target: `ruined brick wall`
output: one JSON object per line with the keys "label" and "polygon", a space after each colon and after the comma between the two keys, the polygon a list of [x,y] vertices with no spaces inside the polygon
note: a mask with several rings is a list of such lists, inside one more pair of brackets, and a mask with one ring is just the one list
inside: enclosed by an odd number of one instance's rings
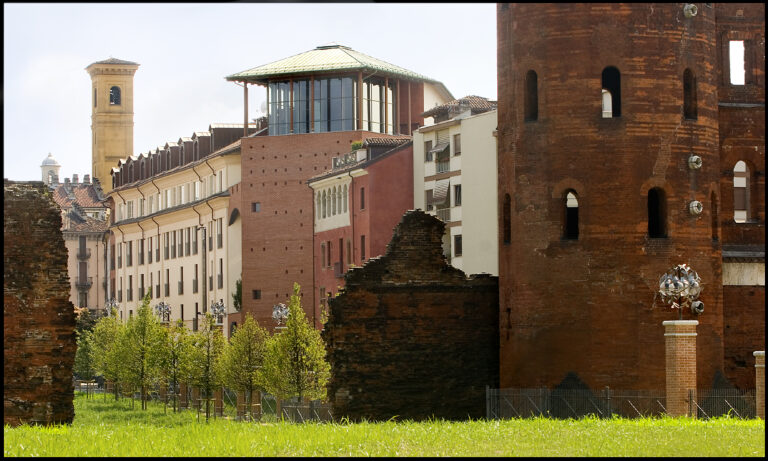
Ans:
{"label": "ruined brick wall", "polygon": [[[501,387],[555,386],[571,370],[592,388],[664,389],[664,320],[676,319],[678,314],[653,303],[660,274],[680,263],[688,263],[706,283],[702,296],[706,309],[697,330],[699,385],[708,385],[723,363],[723,330],[721,248],[712,239],[711,193],[719,190],[718,118],[715,10],[699,3],[697,16],[686,18],[682,4],[498,4],[498,203],[503,205],[506,193],[510,196],[511,242],[504,244],[504,212],[499,212],[499,272],[501,320]],[[620,73],[621,117],[603,118],[601,110],[602,72],[613,65]],[[650,238],[648,230],[648,197],[650,188],[660,188],[666,196],[666,238]],[[578,240],[564,239],[565,195],[571,189],[578,195]],[[697,87],[697,119],[683,117],[684,72],[692,69]],[[525,120],[526,76],[529,70],[537,73],[538,118]],[[704,159],[701,169],[690,170],[686,161],[692,153]],[[693,199],[704,203],[703,214],[690,215],[688,205]],[[689,310],[683,319],[694,318]]]}
{"label": "ruined brick wall", "polygon": [[345,416],[354,419],[385,420],[391,418],[420,420],[433,416],[450,420],[485,417],[485,386],[498,387],[498,278],[484,274],[466,277],[464,273],[448,265],[442,255],[442,236],[446,225],[421,210],[407,212],[398,225],[384,255],[348,272],[345,292],[330,301],[330,315],[324,333],[332,375],[328,389],[335,419]]}
{"label": "ruined brick wall", "polygon": [[52,199],[42,182],[16,183],[5,180],[4,188],[4,423],[16,426],[23,423],[71,423],[74,416],[72,370],[76,348],[74,308],[69,299],[69,279],[67,269],[67,251],[62,238],[60,209]]}

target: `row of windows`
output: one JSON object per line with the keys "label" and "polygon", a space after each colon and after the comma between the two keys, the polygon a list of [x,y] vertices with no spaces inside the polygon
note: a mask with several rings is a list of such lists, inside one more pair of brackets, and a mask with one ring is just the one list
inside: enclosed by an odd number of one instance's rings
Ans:
{"label": "row of windows", "polygon": [[[198,254],[198,228],[194,226],[163,233],[163,259],[167,260],[192,255]],[[160,240],[158,236],[153,236],[146,239],[139,239],[135,241],[138,257],[137,265],[145,265],[145,240],[147,240],[146,253],[146,263],[160,262]],[[123,247],[125,247],[126,267],[131,267],[133,263],[133,255],[134,241],[129,241],[112,246],[111,268],[115,269],[115,246],[117,251],[117,269],[122,268],[123,260]],[[223,249],[223,218],[218,218],[215,225],[216,235],[216,248]],[[207,226],[208,242],[208,251],[213,251],[213,222],[209,222]]]}
{"label": "row of windows", "polygon": [[[149,285],[145,285],[145,274],[139,274],[138,285],[138,291],[136,300],[141,300],[150,289],[155,299],[162,295],[166,297],[171,296],[171,292],[170,269],[165,269],[165,284],[161,279],[161,270],[156,271],[157,279],[154,272],[149,272]],[[215,266],[213,261],[210,262],[210,271],[208,277],[208,292],[217,289],[223,289],[224,271],[223,258],[219,258],[218,272],[214,273]],[[194,263],[194,272],[191,286],[193,295],[198,293],[200,288],[198,273],[199,265]],[[126,301],[130,302],[134,301],[133,283],[133,275],[127,275]],[[176,294],[180,295],[184,295],[184,267],[179,267],[179,277],[176,288]],[[118,277],[117,301],[122,303],[123,297],[123,277]]]}
{"label": "row of windows", "polygon": [[[331,241],[321,242],[320,246],[321,264],[320,268],[329,268],[338,264],[339,274],[344,271],[344,246],[345,242],[343,238],[338,239],[338,257],[335,261],[333,258],[333,244]],[[347,266],[353,263],[352,250],[352,243],[350,239],[346,239],[346,262]],[[360,235],[360,263],[363,264],[366,258],[365,241],[366,243],[365,235]]]}
{"label": "row of windows", "polygon": [[[750,172],[745,161],[738,161],[734,167],[734,222],[743,223],[750,220]],[[662,188],[653,188],[649,191],[647,200],[648,220],[648,234],[650,238],[667,238],[666,224],[667,220],[666,196]],[[578,213],[579,205],[576,191],[568,190],[564,195],[562,238],[568,240],[579,239],[579,217]],[[511,198],[509,194],[505,194],[504,203],[502,207],[503,242],[508,245],[511,241]],[[716,197],[713,191],[710,198],[712,210],[712,238],[717,241],[717,206]]]}
{"label": "row of windows", "polygon": [[116,221],[146,216],[159,211],[193,202],[214,194],[222,192],[224,188],[224,170],[220,170],[215,174],[207,175],[199,181],[194,181],[163,190],[156,194],[149,194],[147,198],[140,198],[136,200],[129,200],[124,204],[117,204]]}
{"label": "row of windows", "polygon": [[[315,191],[316,219],[322,219],[327,218],[348,212],[348,204],[349,190],[347,185],[342,186],[335,186],[324,189],[321,191]],[[365,210],[365,188],[360,188],[359,210]]]}

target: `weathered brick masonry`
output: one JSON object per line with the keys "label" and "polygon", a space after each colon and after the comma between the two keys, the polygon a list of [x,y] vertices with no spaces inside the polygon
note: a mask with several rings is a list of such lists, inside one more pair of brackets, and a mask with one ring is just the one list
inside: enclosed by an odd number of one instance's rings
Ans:
{"label": "weathered brick masonry", "polygon": [[346,290],[330,302],[329,318],[324,332],[332,374],[328,392],[335,418],[346,416],[353,419],[385,420],[397,415],[399,419],[422,419],[432,416],[450,419],[478,418],[485,416],[485,386],[498,387],[498,285],[496,277],[484,274],[467,277],[463,272],[446,264],[442,251],[443,222],[421,211],[408,211],[398,225],[384,255],[348,272],[345,278]]}
{"label": "weathered brick masonry", "polygon": [[69,298],[69,279],[67,269],[67,252],[62,235],[60,210],[42,182],[16,183],[5,180],[4,188],[4,423],[16,426],[23,423],[49,424],[54,423],[71,423],[74,418],[72,369],[76,347],[74,310]]}

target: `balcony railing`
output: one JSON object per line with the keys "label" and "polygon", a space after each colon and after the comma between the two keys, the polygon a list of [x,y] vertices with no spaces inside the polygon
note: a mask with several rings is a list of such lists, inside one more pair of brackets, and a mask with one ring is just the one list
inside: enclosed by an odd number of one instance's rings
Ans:
{"label": "balcony railing", "polygon": [[91,249],[87,248],[82,248],[78,250],[77,254],[77,258],[80,260],[85,260],[90,258],[91,256]]}
{"label": "balcony railing", "polygon": [[80,289],[89,289],[92,285],[92,277],[77,277],[75,281],[76,287]]}
{"label": "balcony railing", "polygon": [[436,210],[436,214],[437,218],[441,220],[445,223],[447,223],[451,222],[450,217],[450,208],[445,208],[443,209],[438,209]]}
{"label": "balcony railing", "polygon": [[437,173],[441,173],[450,171],[450,162],[449,160],[447,161],[437,161],[436,164],[436,171]]}

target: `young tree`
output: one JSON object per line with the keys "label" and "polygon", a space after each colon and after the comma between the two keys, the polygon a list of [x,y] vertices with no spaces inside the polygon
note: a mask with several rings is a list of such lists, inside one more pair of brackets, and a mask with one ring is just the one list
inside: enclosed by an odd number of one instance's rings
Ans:
{"label": "young tree", "polygon": [[174,326],[167,329],[163,329],[161,353],[162,359],[160,364],[162,377],[165,385],[169,385],[174,395],[173,404],[174,411],[178,411],[176,396],[180,380],[188,374],[191,339],[189,332],[185,327],[182,320],[178,319]]}
{"label": "young tree", "polygon": [[237,329],[230,339],[229,344],[225,346],[221,361],[221,368],[223,380],[226,385],[238,391],[244,391],[246,396],[245,402],[252,418],[252,406],[251,397],[254,391],[261,387],[261,373],[268,336],[267,331],[258,324],[249,313],[244,324]]}
{"label": "young tree", "polygon": [[119,342],[119,355],[121,359],[121,373],[123,382],[140,388],[142,409],[146,411],[146,394],[148,388],[159,380],[161,371],[163,328],[149,306],[151,295],[148,291],[144,298],[136,316],[129,319]]}
{"label": "young tree", "polygon": [[299,283],[294,283],[294,290],[289,302],[289,313],[285,330],[271,337],[268,342],[263,369],[264,382],[266,391],[281,399],[285,399],[296,396],[301,400],[305,397],[312,399],[320,399],[325,397],[326,391],[325,386],[330,376],[330,366],[325,359],[326,352],[324,343],[319,332],[309,325],[301,304]]}
{"label": "young tree", "polygon": [[73,371],[78,377],[87,380],[91,379],[96,375],[93,352],[93,336],[91,332],[86,330],[82,333],[77,333],[77,348],[75,356]]}
{"label": "young tree", "polygon": [[[210,312],[207,312],[201,329],[192,335],[192,346],[190,352],[189,370],[188,374],[191,383],[201,389],[204,398],[209,399],[213,390],[222,385],[221,372],[219,360],[224,349],[225,340],[221,331],[216,325],[215,319]],[[208,421],[210,412],[208,399],[206,402],[206,421]]]}
{"label": "young tree", "polygon": [[115,401],[120,397],[118,392],[120,364],[117,352],[118,341],[122,333],[124,326],[116,316],[117,312],[113,309],[110,316],[100,318],[93,328],[92,345],[94,365],[96,372],[114,383],[114,389]]}

